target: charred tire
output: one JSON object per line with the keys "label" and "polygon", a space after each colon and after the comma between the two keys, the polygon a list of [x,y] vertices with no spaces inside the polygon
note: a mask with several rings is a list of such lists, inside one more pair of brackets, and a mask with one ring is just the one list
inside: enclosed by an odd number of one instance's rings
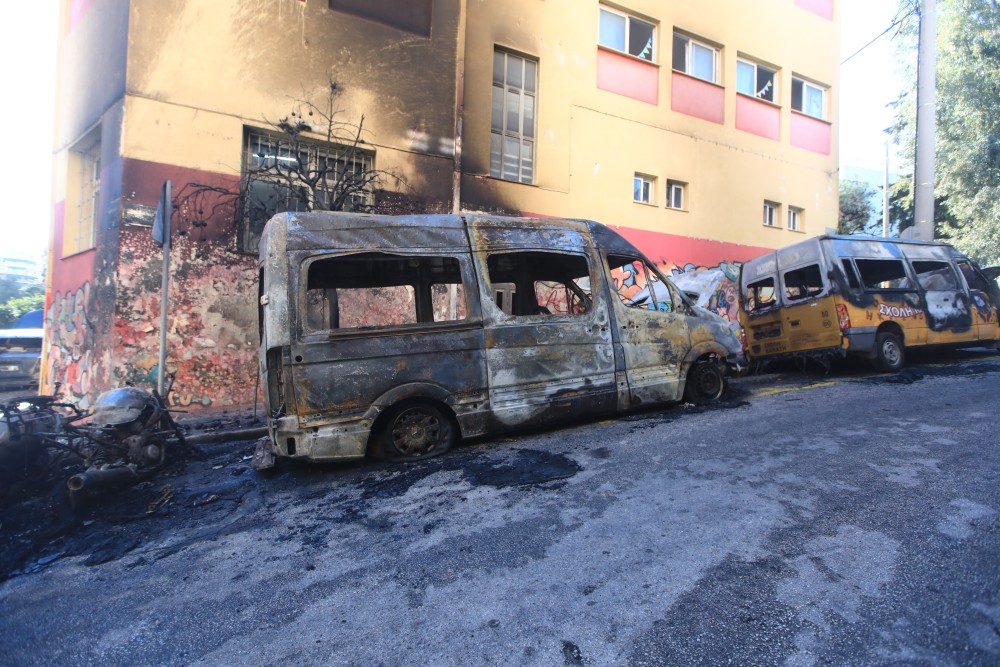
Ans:
{"label": "charred tire", "polygon": [[684,399],[690,403],[701,404],[716,400],[722,396],[726,387],[725,379],[719,364],[711,361],[698,361],[691,368],[688,374],[684,392]]}
{"label": "charred tire", "polygon": [[875,355],[873,362],[876,369],[888,372],[894,372],[900,370],[904,364],[904,348],[901,340],[899,336],[891,332],[884,331],[877,334],[876,338]]}
{"label": "charred tire", "polygon": [[428,402],[404,403],[391,408],[375,438],[373,453],[376,457],[385,460],[408,461],[420,460],[446,453],[454,444],[457,436],[455,426],[449,416],[436,406]]}

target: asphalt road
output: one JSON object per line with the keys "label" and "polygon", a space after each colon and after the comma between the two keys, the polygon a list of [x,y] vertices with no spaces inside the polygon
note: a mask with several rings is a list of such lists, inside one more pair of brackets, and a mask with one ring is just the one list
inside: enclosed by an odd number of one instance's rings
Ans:
{"label": "asphalt road", "polygon": [[[1000,465],[996,424],[1000,406],[1000,355],[976,353],[936,357],[888,377],[848,368],[828,376],[766,375],[739,380],[727,400],[708,410],[686,407],[467,444],[444,457],[412,465],[285,466],[268,478],[245,468],[245,447],[220,453],[118,498],[116,504],[52,536],[0,586],[0,663],[14,665],[878,665],[994,665],[1000,663]],[[145,514],[148,503],[170,496],[153,514]]]}

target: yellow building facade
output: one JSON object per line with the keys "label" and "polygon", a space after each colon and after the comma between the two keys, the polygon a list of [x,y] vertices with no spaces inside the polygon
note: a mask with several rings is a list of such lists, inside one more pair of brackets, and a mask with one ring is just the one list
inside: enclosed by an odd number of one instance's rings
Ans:
{"label": "yellow building facade", "polygon": [[[63,0],[54,170],[55,184],[44,385],[62,382],[69,397],[86,402],[100,391],[127,381],[147,382],[156,376],[161,252],[148,233],[162,184],[171,179],[176,209],[167,370],[177,374],[175,405],[216,407],[250,403],[256,390],[256,239],[263,218],[221,207],[203,211],[182,200],[187,185],[237,192],[283,119],[309,101],[347,124],[363,123],[362,141],[350,162],[388,175],[372,185],[369,203],[381,212],[493,211],[512,214],[590,218],[615,226],[667,270],[732,264],[837,225],[837,121],[839,12],[835,0],[736,0],[605,3],[587,0],[269,0]],[[324,123],[309,115],[303,138],[324,159],[342,159],[342,141],[328,141]]]}

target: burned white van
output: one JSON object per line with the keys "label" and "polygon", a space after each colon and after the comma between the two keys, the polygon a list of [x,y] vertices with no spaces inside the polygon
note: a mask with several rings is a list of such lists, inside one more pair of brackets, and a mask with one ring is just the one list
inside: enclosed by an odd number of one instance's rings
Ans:
{"label": "burned white van", "polygon": [[694,307],[637,249],[609,228],[592,221],[493,217],[486,215],[382,216],[347,213],[289,213],[276,215],[265,227],[260,246],[260,361],[274,450],[277,455],[325,462],[372,457],[412,461],[446,451],[459,439],[549,423],[583,419],[685,399],[695,402],[714,400],[723,394],[725,374],[739,361],[740,344],[724,320]]}

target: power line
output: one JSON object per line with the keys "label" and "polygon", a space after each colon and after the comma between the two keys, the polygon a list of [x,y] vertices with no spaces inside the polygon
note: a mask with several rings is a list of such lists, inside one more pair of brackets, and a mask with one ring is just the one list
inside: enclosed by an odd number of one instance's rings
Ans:
{"label": "power line", "polygon": [[916,8],[911,8],[903,17],[895,19],[891,25],[882,32],[856,51],[846,58],[839,64],[843,65],[893,29],[903,23],[908,18],[916,13]]}

